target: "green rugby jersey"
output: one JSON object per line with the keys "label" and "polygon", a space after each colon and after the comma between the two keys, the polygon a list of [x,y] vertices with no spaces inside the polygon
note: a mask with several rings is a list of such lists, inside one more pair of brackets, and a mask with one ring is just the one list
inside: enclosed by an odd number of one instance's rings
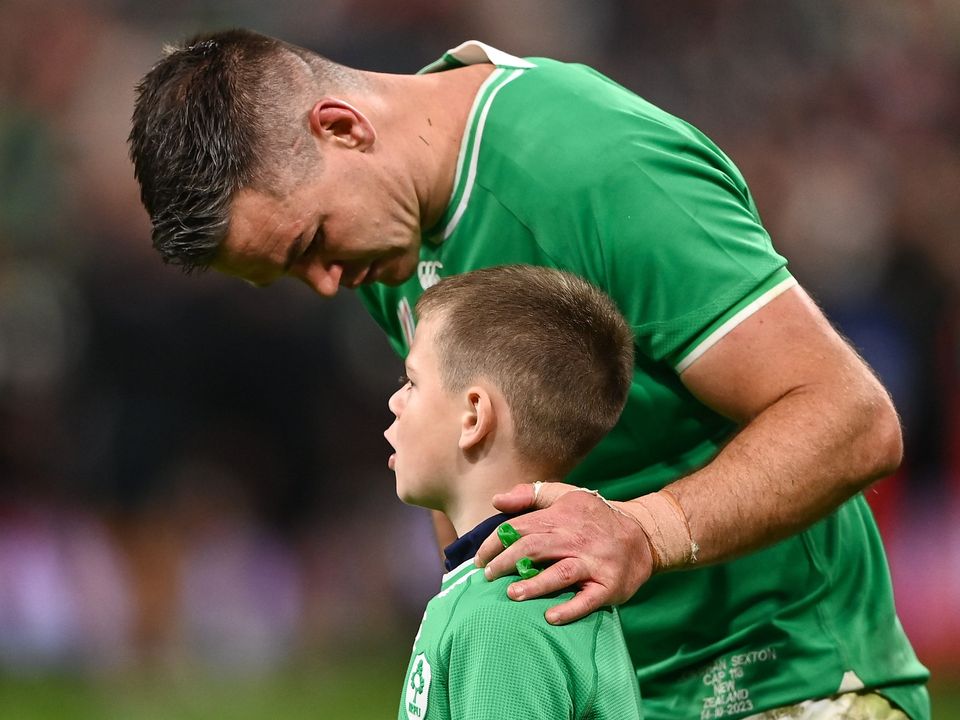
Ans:
{"label": "green rugby jersey", "polygon": [[[617,426],[566,480],[598,490],[611,499],[626,499],[652,492],[706,464],[737,428],[693,398],[678,375],[734,326],[795,283],[765,232],[744,179],[730,160],[700,132],[587,67],[538,58],[518,59],[477,43],[467,43],[424,70],[431,72],[482,61],[497,65],[478,93],[464,134],[451,201],[439,225],[424,232],[418,274],[399,287],[362,287],[361,297],[400,355],[406,355],[415,324],[412,309],[423,290],[444,276],[504,263],[528,263],[573,271],[609,293],[630,323],[635,334],[636,366],[627,406]],[[619,612],[649,718],[742,718],[759,711],[861,687],[878,688],[917,720],[929,717],[925,668],[918,662],[896,616],[886,559],[873,518],[861,495],[803,533],[733,562],[653,577]]]}
{"label": "green rugby jersey", "polygon": [[518,579],[515,575],[488,582],[470,558],[443,577],[440,591],[428,604],[413,647],[400,702],[398,720],[504,720],[512,718],[527,720],[639,720],[643,717],[637,683],[615,610],[607,607],[566,626],[551,626],[542,617],[549,607],[571,597],[572,593],[520,603],[508,600],[506,586]]}

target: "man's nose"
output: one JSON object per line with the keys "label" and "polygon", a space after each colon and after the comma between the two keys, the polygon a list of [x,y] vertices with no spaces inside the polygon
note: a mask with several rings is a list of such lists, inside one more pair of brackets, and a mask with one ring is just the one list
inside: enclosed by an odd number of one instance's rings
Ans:
{"label": "man's nose", "polygon": [[317,293],[324,297],[332,297],[337,293],[343,271],[342,265],[335,263],[324,264],[316,261],[302,265],[294,265],[290,270],[290,274],[306,284]]}

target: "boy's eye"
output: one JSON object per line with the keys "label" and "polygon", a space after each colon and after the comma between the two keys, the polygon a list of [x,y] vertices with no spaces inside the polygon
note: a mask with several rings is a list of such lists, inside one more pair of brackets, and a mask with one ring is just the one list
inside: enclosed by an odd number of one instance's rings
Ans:
{"label": "boy's eye", "polygon": [[403,386],[408,385],[408,384],[412,386],[413,384],[409,377],[405,374],[401,374],[398,379],[398,382]]}

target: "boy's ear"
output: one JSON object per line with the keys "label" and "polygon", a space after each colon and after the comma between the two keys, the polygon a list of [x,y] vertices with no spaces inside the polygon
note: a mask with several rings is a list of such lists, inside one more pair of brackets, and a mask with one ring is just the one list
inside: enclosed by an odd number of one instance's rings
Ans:
{"label": "boy's ear", "polygon": [[376,140],[376,131],[371,122],[364,113],[345,101],[332,97],[324,97],[314,103],[308,115],[309,126],[313,135],[319,139],[332,140],[349,148],[358,149],[362,152],[372,147]]}
{"label": "boy's ear", "polygon": [[458,445],[461,450],[468,450],[475,447],[491,434],[496,426],[496,415],[489,392],[480,386],[472,386],[465,392],[465,399],[467,407],[461,418],[461,433]]}

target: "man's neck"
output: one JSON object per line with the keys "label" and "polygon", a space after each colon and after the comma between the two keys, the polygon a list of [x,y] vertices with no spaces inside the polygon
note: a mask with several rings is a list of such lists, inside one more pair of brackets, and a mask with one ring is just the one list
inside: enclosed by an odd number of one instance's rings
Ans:
{"label": "man's neck", "polygon": [[403,163],[411,174],[420,207],[421,228],[426,231],[438,223],[449,203],[462,139],[469,113],[479,88],[495,67],[487,63],[424,75],[407,75],[381,76],[381,88],[386,110],[392,122],[389,126],[403,155]]}

